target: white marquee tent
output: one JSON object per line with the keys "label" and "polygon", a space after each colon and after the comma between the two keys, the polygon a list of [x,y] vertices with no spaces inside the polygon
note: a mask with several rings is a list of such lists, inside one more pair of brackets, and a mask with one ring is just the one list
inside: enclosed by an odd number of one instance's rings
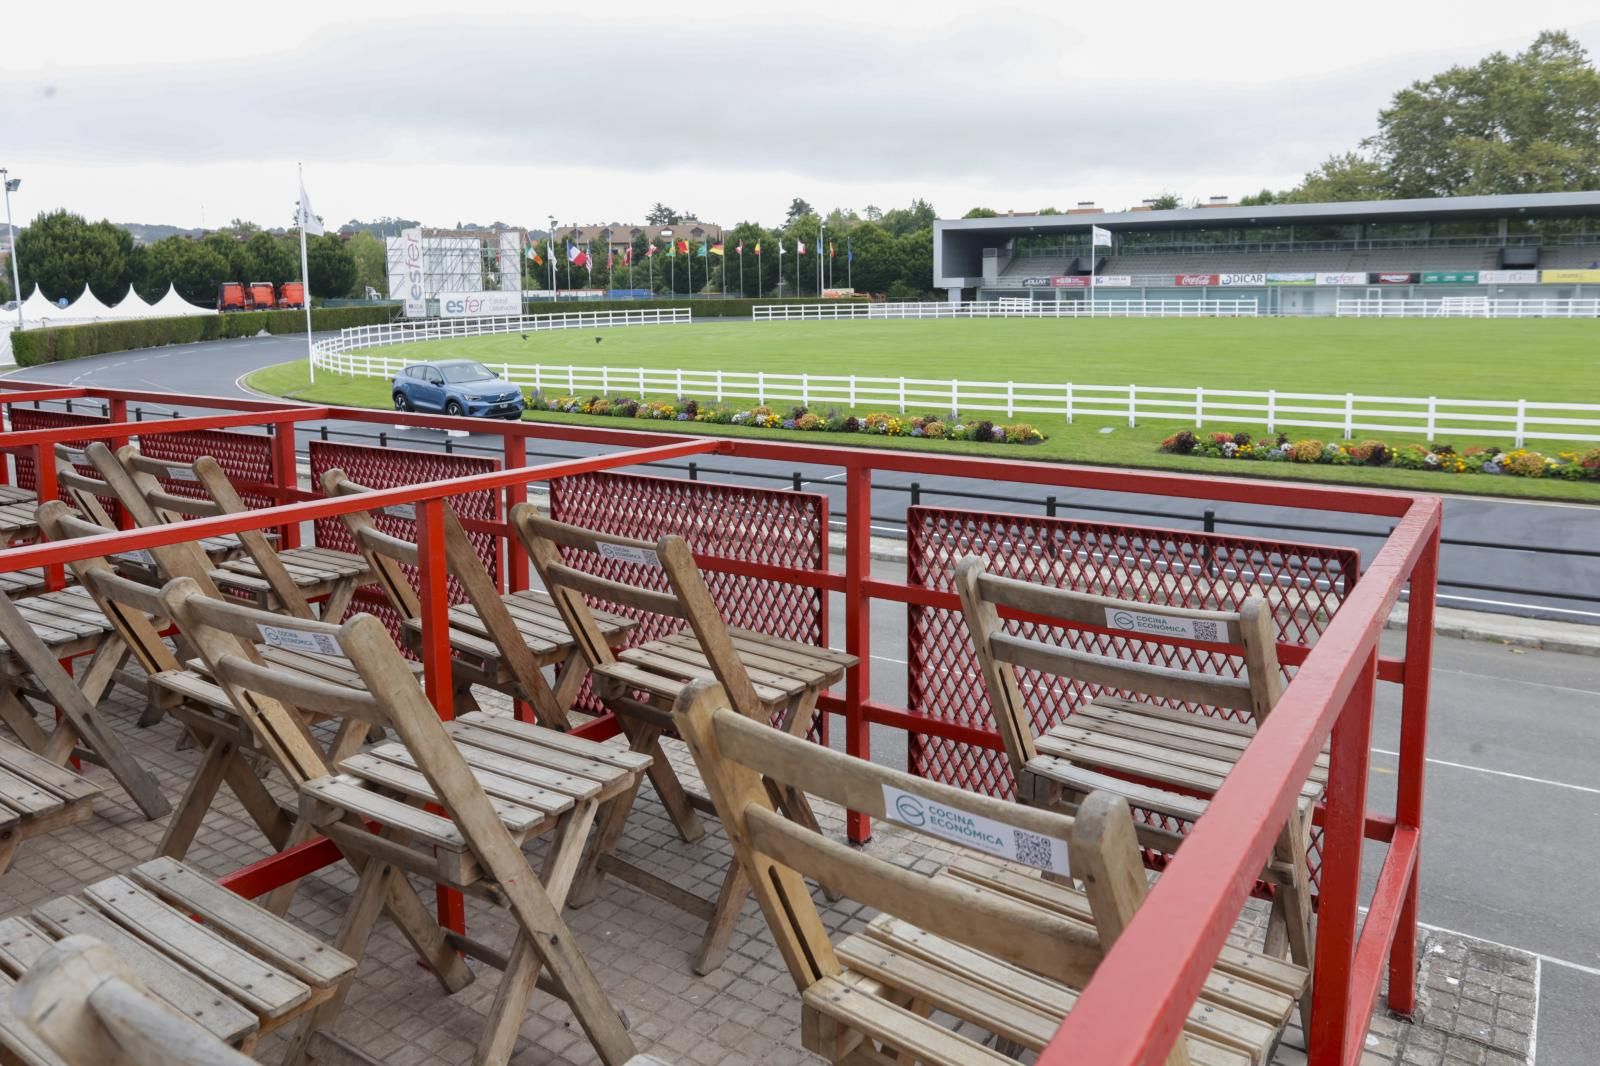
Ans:
{"label": "white marquee tent", "polygon": [[[124,320],[186,317],[217,314],[216,309],[201,307],[190,303],[177,294],[174,286],[169,284],[169,290],[154,304],[148,303],[130,287],[123,299],[110,308],[98,299],[86,285],[83,293],[66,307],[60,307],[43,296],[37,286],[21,305],[23,328],[29,329]],[[16,327],[14,312],[0,313],[4,322],[0,332],[0,365],[10,365],[13,361],[8,332]]]}

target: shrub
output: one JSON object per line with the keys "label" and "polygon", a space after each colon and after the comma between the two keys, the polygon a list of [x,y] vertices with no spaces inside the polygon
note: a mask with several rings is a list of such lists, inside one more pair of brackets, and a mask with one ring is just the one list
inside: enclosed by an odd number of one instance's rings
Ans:
{"label": "shrub", "polygon": [[1503,456],[1500,464],[1503,471],[1511,475],[1533,478],[1541,478],[1545,476],[1547,465],[1545,457],[1540,453],[1524,449],[1518,449]]}
{"label": "shrub", "polygon": [[[256,335],[264,330],[273,334],[295,334],[305,330],[305,314],[299,310],[238,312],[221,315],[105,322],[13,332],[13,352],[19,366],[31,366],[126,350]],[[388,305],[358,307],[320,308],[312,310],[312,327],[319,332],[355,326],[388,323],[395,308]]]}
{"label": "shrub", "polygon": [[936,420],[930,420],[925,422],[922,428],[925,436],[932,439],[943,439],[946,434],[946,427],[943,422]]}
{"label": "shrub", "polygon": [[1042,434],[1032,425],[1024,423],[1018,423],[1004,428],[1004,438],[1007,443],[1030,443],[1035,440],[1043,439]]}
{"label": "shrub", "polygon": [[795,428],[805,431],[814,431],[824,428],[825,422],[821,417],[813,413],[805,413],[795,420]]}
{"label": "shrub", "polygon": [[1288,446],[1288,455],[1292,462],[1315,463],[1321,461],[1324,455],[1324,447],[1323,442],[1311,439],[1297,441]]}
{"label": "shrub", "polygon": [[1165,439],[1160,446],[1162,451],[1180,455],[1187,455],[1194,451],[1198,443],[1197,439],[1194,433],[1188,430],[1183,430]]}

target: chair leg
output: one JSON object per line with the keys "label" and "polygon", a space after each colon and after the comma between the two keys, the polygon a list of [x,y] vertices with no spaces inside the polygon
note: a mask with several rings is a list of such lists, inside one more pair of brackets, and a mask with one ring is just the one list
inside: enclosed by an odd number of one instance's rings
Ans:
{"label": "chair leg", "polygon": [[342,580],[336,583],[323,603],[319,616],[321,620],[336,624],[341,622],[351,603],[355,590],[354,578]]}
{"label": "chair leg", "polygon": [[500,1066],[509,1060],[534,991],[541,963],[526,931],[518,930],[501,981],[489,1010],[476,1050],[473,1062],[479,1066]]}
{"label": "chair leg", "polygon": [[727,953],[732,933],[741,915],[743,903],[751,888],[741,863],[735,858],[730,864],[718,896],[714,911],[707,924],[700,947],[692,963],[693,970],[697,975],[706,976],[719,968]]}
{"label": "chair leg", "polygon": [[629,816],[640,786],[637,776],[627,789],[606,802],[600,810],[598,818],[599,824],[584,856],[581,861],[567,900],[572,906],[580,907],[593,900],[605,875],[599,868],[601,858],[612,853]]}
{"label": "chair leg", "polygon": [[[1308,816],[1292,818],[1286,825],[1274,847],[1274,866],[1290,870],[1287,878],[1278,877],[1263,952],[1279,958],[1287,951],[1292,961],[1310,970],[1314,970],[1314,938],[1312,930],[1312,913],[1309,895],[1309,870],[1307,854]],[[1298,1004],[1303,1032],[1310,1034],[1312,989],[1308,988]]]}
{"label": "chair leg", "polygon": [[38,723],[34,715],[10,678],[6,678],[0,685],[0,719],[16,736],[23,745],[37,754],[43,751],[48,745],[50,737]]}
{"label": "chair leg", "polygon": [[209,743],[200,765],[192,777],[165,831],[156,851],[156,856],[183,859],[232,764],[237,758],[237,745],[229,739],[217,737]]}

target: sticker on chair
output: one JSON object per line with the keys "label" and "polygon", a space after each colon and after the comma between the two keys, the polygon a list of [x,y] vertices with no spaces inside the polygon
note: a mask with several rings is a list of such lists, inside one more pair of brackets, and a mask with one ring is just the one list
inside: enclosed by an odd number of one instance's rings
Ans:
{"label": "sticker on chair", "polygon": [[348,658],[338,640],[331,634],[305,631],[288,627],[258,623],[257,628],[264,644],[271,647],[302,653]]}
{"label": "sticker on chair", "polygon": [[882,786],[886,820],[1015,862],[1063,875],[1070,875],[1067,845],[1064,841],[1026,830],[999,820],[959,809],[886,784]]}

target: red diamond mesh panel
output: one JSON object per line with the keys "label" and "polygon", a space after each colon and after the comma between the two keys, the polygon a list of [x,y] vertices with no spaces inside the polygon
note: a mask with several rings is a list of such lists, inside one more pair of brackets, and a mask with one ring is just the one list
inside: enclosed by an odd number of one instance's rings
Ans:
{"label": "red diamond mesh panel", "polygon": [[[340,468],[356,483],[375,489],[408,486],[496,471],[502,467],[499,459],[405,449],[364,446],[312,440],[309,449],[312,484],[319,487],[323,473]],[[462,520],[502,521],[497,494],[487,489],[450,497],[448,503]],[[357,590],[352,610],[373,614],[386,624],[402,649],[399,619],[383,595],[370,587]],[[353,553],[357,548],[342,520],[335,517],[314,520],[314,541],[319,546]],[[469,531],[467,535],[493,581],[499,581],[499,544],[492,534]],[[417,538],[415,520],[392,514],[375,516],[381,531],[414,542]],[[466,596],[454,578],[447,580],[450,604],[462,603]],[[416,568],[405,565],[404,569],[414,588],[418,587]]]}
{"label": "red diamond mesh panel", "polygon": [[[141,453],[152,458],[189,463],[202,456],[209,456],[215,459],[249,510],[273,506],[277,500],[268,491],[273,484],[272,438],[266,434],[213,430],[195,430],[176,433],[158,433],[140,434],[138,443]],[[160,480],[165,490],[175,496],[204,499],[208,496],[198,484],[189,480],[164,478]]]}
{"label": "red diamond mesh panel", "polygon": [[[908,511],[908,582],[953,593],[953,566],[966,554],[982,555],[991,573],[1041,584],[1134,601],[1233,611],[1251,594],[1262,594],[1270,605],[1280,644],[1309,647],[1321,633],[1360,573],[1356,550],[1116,524],[913,506]],[[967,627],[958,609],[908,607],[908,706],[914,712],[991,731],[996,728]],[[1226,676],[1239,676],[1244,670],[1240,657],[1090,631],[1008,621],[1006,631],[1039,641],[1113,657]],[[976,749],[945,739],[912,733],[908,741],[911,771],[971,790],[1009,798],[1015,791],[1003,753]],[[1037,735],[1104,691],[1100,686],[1019,669],[1019,680]],[[1245,718],[1244,713],[1160,700],[1197,714]]]}
{"label": "red diamond mesh panel", "polygon": [[[9,409],[10,429],[16,432],[105,424],[109,421],[107,417],[55,410],[13,406]],[[14,453],[17,487],[37,492],[38,481],[33,452],[29,450]],[[99,473],[88,463],[73,464],[85,476],[99,479]],[[87,443],[83,439],[64,442],[71,448],[81,449]],[[109,505],[116,501],[107,499],[102,501]]]}
{"label": "red diamond mesh panel", "polygon": [[[827,499],[821,494],[761,489],[661,477],[599,472],[557,478],[550,483],[550,515],[556,520],[615,535],[653,541],[667,534],[681,535],[696,554],[803,570],[827,570]],[[705,571],[704,579],[726,624],[820,646],[827,645],[826,595],[822,590],[722,571]],[[658,591],[667,590],[666,577],[659,569],[597,558],[589,553],[566,553],[571,564],[615,580]],[[641,619],[632,632],[629,645],[647,643],[683,628],[687,623],[609,603],[595,605]],[[597,710],[585,687],[580,706]],[[814,722],[812,736],[822,735]]]}

